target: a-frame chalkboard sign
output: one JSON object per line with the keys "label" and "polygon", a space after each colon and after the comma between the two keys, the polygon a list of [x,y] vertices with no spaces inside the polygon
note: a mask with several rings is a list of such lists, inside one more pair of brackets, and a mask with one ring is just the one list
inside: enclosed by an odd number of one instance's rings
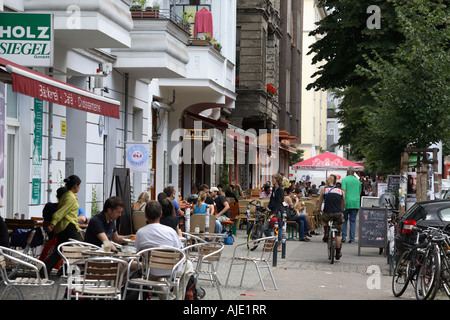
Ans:
{"label": "a-frame chalkboard sign", "polygon": [[131,210],[130,175],[130,168],[113,168],[113,176],[111,185],[110,196],[118,196],[126,203],[121,216],[116,223],[118,224],[118,233],[121,235],[128,235],[132,234],[132,229]]}

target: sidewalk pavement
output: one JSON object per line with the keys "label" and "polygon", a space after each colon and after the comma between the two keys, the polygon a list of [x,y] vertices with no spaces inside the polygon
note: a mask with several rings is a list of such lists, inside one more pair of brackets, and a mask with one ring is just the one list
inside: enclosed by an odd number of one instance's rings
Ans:
{"label": "sidewalk pavement", "polygon": [[[246,242],[246,230],[238,230],[234,244],[225,246],[217,274],[221,284],[220,288],[224,300],[228,301],[245,300],[415,300],[415,293],[410,285],[407,290],[400,298],[393,297],[391,286],[392,276],[390,276],[386,258],[383,254],[379,254],[379,248],[361,248],[361,255],[358,257],[358,243],[344,243],[342,251],[343,255],[340,260],[331,265],[327,255],[326,244],[322,240],[322,235],[312,237],[310,242],[303,242],[292,240],[286,241],[286,258],[282,259],[279,252],[276,267],[271,266],[278,289],[276,291],[266,268],[261,271],[267,291],[262,289],[256,269],[252,263],[248,264],[242,287],[239,287],[243,266],[233,266],[228,285],[225,285],[234,249],[237,244]],[[205,290],[206,294],[203,300],[219,300],[218,290],[209,282],[199,280],[199,286]],[[54,297],[59,279],[53,272],[50,278],[56,281],[55,286],[49,290],[50,297]],[[25,290],[26,300],[38,300],[41,296],[36,296],[32,290]],[[58,300],[63,299],[64,287],[59,292]],[[7,299],[17,299],[13,291]],[[246,254],[246,246],[242,246],[242,256]],[[437,299],[448,300],[447,296],[441,295]]]}
{"label": "sidewalk pavement", "polygon": [[[277,259],[277,266],[272,269],[278,290],[275,290],[268,271],[263,269],[262,271],[266,292],[262,288],[256,270],[252,264],[248,264],[242,288],[239,286],[242,267],[233,267],[228,286],[221,289],[224,299],[236,300],[302,300],[308,299],[317,300],[383,300],[398,299],[393,296],[391,288],[391,279],[386,257],[382,254],[380,256],[378,248],[361,248],[361,255],[358,257],[358,243],[344,243],[342,251],[343,255],[340,260],[331,265],[327,255],[326,246],[321,235],[312,237],[310,242],[303,242],[292,240],[286,241],[286,258],[282,260],[280,252]],[[232,246],[226,246],[218,273],[219,280],[224,284],[228,273],[232,254]],[[205,299],[217,299],[215,290],[207,284],[199,283],[201,287],[207,288],[207,295]],[[399,299],[408,299],[415,298],[414,291],[407,292]],[[239,242],[245,242],[245,231],[242,235],[240,232],[235,240]]]}

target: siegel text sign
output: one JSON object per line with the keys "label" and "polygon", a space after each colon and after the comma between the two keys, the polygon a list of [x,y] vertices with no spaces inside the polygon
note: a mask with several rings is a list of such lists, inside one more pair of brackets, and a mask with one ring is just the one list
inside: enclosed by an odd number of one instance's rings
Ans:
{"label": "siegel text sign", "polygon": [[0,56],[6,59],[21,65],[29,67],[51,67],[53,63],[53,37],[54,35],[52,14],[8,13],[2,12],[0,15]]}

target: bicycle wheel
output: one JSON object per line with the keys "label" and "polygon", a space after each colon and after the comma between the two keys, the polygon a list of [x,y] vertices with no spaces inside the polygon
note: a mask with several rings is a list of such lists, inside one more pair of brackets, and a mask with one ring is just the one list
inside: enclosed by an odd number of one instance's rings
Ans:
{"label": "bicycle wheel", "polygon": [[427,300],[425,299],[433,300],[435,297],[439,287],[439,281],[441,269],[441,261],[439,251],[437,247],[431,249],[428,253],[423,259],[423,263],[420,269],[416,281],[415,291],[417,300]]}
{"label": "bicycle wheel", "polygon": [[330,242],[330,248],[329,252],[330,258],[330,263],[333,264],[334,264],[335,254],[336,245],[335,240],[336,242],[335,232],[332,230],[330,230],[329,240]]}
{"label": "bicycle wheel", "polygon": [[439,282],[440,282],[440,287],[447,295],[450,299],[450,263],[449,258],[450,258],[448,254],[446,254],[441,257],[441,270]]}
{"label": "bicycle wheel", "polygon": [[394,272],[392,279],[392,290],[395,297],[399,297],[404,293],[408,285],[409,281],[409,276],[410,252],[406,250],[398,261],[395,267]]}
{"label": "bicycle wheel", "polygon": [[251,229],[248,237],[248,241],[247,246],[251,251],[255,250],[258,246],[257,244],[253,244],[249,241],[256,240],[262,238],[262,226],[260,223],[256,223]]}

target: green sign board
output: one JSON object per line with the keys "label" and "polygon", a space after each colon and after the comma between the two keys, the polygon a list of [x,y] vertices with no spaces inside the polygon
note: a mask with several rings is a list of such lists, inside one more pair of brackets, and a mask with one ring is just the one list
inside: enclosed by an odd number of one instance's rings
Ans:
{"label": "green sign board", "polygon": [[34,129],[33,133],[34,137],[33,144],[32,171],[32,204],[40,204],[41,200],[41,180],[42,158],[42,147],[43,125],[43,100],[38,99],[34,99]]}
{"label": "green sign board", "polygon": [[54,38],[53,21],[53,16],[49,14],[21,13],[16,13],[0,12],[0,57],[6,59],[24,66],[33,67],[51,67],[53,64],[53,42]]}

